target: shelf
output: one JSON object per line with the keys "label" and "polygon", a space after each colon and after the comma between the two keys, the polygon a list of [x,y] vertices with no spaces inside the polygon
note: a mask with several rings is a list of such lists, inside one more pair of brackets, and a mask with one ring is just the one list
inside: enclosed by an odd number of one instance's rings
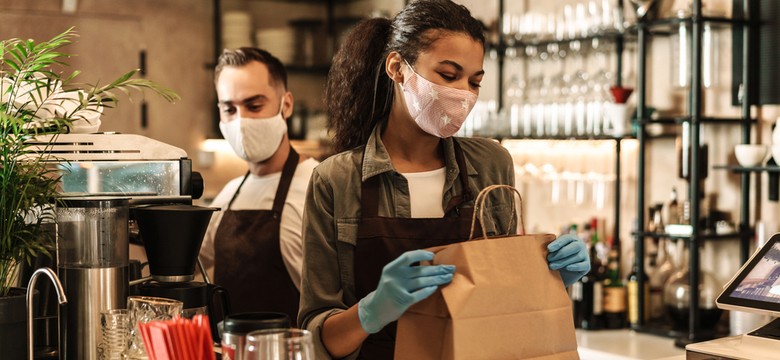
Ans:
{"label": "shelf", "polygon": [[737,165],[716,165],[712,168],[722,170],[727,170],[733,172],[741,173],[746,172],[769,172],[773,173],[780,172],[780,166],[763,166],[745,167]]}
{"label": "shelf", "polygon": [[[512,42],[508,41],[505,44],[505,48],[522,48],[532,46],[544,46],[554,44],[564,45],[573,42],[588,42],[596,39],[614,41],[618,40],[622,36],[626,36],[626,33],[617,31],[610,31],[591,35],[559,40],[555,39],[547,39],[532,41],[516,41]],[[499,48],[498,44],[491,43],[487,45],[492,49],[496,49]]]}
{"label": "shelf", "polygon": [[598,136],[497,136],[493,137],[500,141],[505,140],[560,140],[583,141],[602,141],[607,140],[618,141],[626,139],[635,139],[635,137],[630,135],[622,136],[600,135]]}
{"label": "shelf", "polygon": [[[642,26],[649,30],[650,33],[658,35],[667,35],[676,34],[677,32],[675,28],[682,23],[690,24],[694,21],[692,17],[686,17],[682,18],[668,18],[651,21],[647,23],[632,26],[626,31],[635,32],[639,26]],[[734,19],[722,17],[701,17],[700,20],[703,23],[714,24],[720,26],[748,26],[750,21],[742,19]]]}
{"label": "shelf", "polygon": [[[725,125],[730,124],[737,125],[741,125],[747,122],[753,124],[757,123],[756,119],[730,118],[708,117],[703,117],[699,119],[699,123],[717,124],[721,124]],[[678,117],[645,118],[640,119],[640,122],[644,124],[680,124],[692,121],[691,116],[682,116]]]}
{"label": "shelf", "polygon": [[[699,236],[701,240],[710,240],[714,241],[723,240],[732,240],[739,239],[743,236],[751,236],[753,232],[752,230],[745,233],[733,232],[731,233],[721,234],[703,233]],[[690,239],[692,235],[673,235],[666,233],[659,233],[637,232],[634,231],[630,234],[635,237],[640,237],[651,238],[655,239],[666,238],[674,240],[686,239]]]}

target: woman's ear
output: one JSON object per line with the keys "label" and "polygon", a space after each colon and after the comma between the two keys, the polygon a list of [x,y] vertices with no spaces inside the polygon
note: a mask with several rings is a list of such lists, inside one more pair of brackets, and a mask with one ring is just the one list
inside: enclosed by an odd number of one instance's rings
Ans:
{"label": "woman's ear", "polygon": [[402,71],[402,67],[404,63],[403,59],[398,52],[393,51],[387,56],[385,64],[385,69],[386,73],[390,79],[399,84],[402,84],[404,81],[404,76]]}

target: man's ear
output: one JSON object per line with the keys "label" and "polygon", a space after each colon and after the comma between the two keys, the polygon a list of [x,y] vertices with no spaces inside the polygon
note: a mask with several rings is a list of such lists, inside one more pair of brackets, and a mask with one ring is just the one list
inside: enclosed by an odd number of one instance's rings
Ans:
{"label": "man's ear", "polygon": [[387,56],[385,64],[385,70],[389,78],[398,84],[402,84],[404,81],[404,77],[402,69],[405,64],[401,55],[397,52],[393,51]]}
{"label": "man's ear", "polygon": [[285,120],[291,117],[293,113],[294,105],[294,98],[293,94],[289,91],[286,91],[283,96],[282,105],[282,114]]}

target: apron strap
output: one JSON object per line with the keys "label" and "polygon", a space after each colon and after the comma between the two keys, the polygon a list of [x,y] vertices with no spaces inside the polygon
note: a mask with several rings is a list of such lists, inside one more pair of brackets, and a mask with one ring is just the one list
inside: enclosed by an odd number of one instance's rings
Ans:
{"label": "apron strap", "polygon": [[274,200],[272,209],[275,215],[280,218],[282,213],[289,189],[300,158],[297,152],[290,146],[289,154],[282,171],[281,177]]}
{"label": "apron strap", "polygon": [[[459,171],[459,179],[462,187],[461,194],[452,197],[443,213],[448,214],[455,209],[456,211],[458,206],[473,199],[470,187],[469,186],[467,168],[465,164],[465,160],[462,149],[457,140],[453,137],[454,150],[456,161]],[[362,217],[378,217],[380,181],[380,176],[376,175],[366,180],[362,185],[361,205]]]}
{"label": "apron strap", "polygon": [[237,197],[240,191],[240,190],[249,176],[250,175],[250,171],[248,169],[245,175],[240,184],[231,198],[226,209],[224,210],[229,210],[232,205],[234,201]]}
{"label": "apron strap", "polygon": [[[280,217],[286,200],[287,194],[291,184],[293,176],[299,160],[299,154],[290,146],[290,152],[283,168],[279,185],[274,199],[274,203],[272,209],[277,216]],[[229,210],[245,182],[250,175],[250,171],[247,171],[239,186],[229,202],[226,210]]]}

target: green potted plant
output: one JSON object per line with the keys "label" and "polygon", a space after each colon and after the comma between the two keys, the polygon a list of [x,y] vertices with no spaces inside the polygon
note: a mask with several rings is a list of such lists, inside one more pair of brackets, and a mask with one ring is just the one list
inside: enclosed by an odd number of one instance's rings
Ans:
{"label": "green potted plant", "polygon": [[175,93],[151,81],[133,77],[138,70],[131,71],[103,86],[75,83],[79,71],[74,71],[64,76],[68,54],[61,52],[61,48],[71,43],[77,35],[71,28],[47,41],[40,42],[18,39],[0,40],[0,347],[3,359],[24,359],[26,340],[24,336],[25,316],[25,289],[13,287],[21,265],[38,256],[51,256],[55,232],[46,230],[55,220],[53,208],[62,171],[46,164],[55,159],[50,147],[60,132],[93,132],[97,130],[103,108],[115,106],[117,90],[126,94],[131,90],[149,90],[172,102],[179,98]]}

